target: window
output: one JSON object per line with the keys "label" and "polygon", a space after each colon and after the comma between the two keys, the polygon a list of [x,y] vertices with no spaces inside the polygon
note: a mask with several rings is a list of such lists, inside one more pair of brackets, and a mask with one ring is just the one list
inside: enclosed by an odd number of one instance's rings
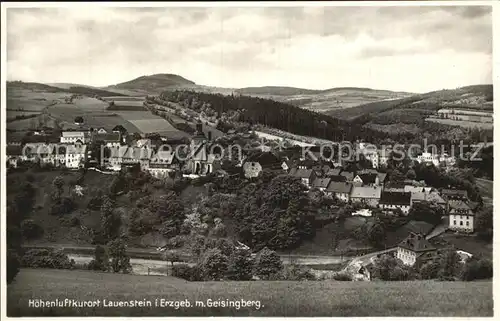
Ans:
{"label": "window", "polygon": [[457,225],[456,220],[454,220],[453,223],[453,225]]}
{"label": "window", "polygon": [[460,221],[460,226],[463,226],[463,221]]}
{"label": "window", "polygon": [[469,221],[467,221],[466,224],[466,226],[469,226]]}

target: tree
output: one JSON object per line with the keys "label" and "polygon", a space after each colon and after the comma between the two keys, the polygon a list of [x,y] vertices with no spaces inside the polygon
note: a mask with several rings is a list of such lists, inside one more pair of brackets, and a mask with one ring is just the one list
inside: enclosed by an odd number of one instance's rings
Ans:
{"label": "tree", "polygon": [[493,265],[491,260],[484,258],[480,259],[472,257],[466,261],[466,262],[461,275],[461,279],[465,281],[470,281],[480,279],[491,279],[493,276]]}
{"label": "tree", "polygon": [[55,198],[58,200],[62,196],[63,188],[65,183],[63,178],[60,176],[56,176],[58,177],[55,177],[52,183],[56,190],[56,194]]}
{"label": "tree", "polygon": [[254,263],[249,250],[241,249],[236,249],[229,257],[228,262],[228,266],[226,276],[229,280],[235,280],[242,281],[251,280],[253,275],[252,272]]}
{"label": "tree", "polygon": [[118,236],[119,231],[120,227],[121,221],[120,217],[115,213],[114,209],[114,205],[110,198],[106,196],[101,207],[101,223],[104,239],[110,240]]}
{"label": "tree", "polygon": [[169,261],[171,264],[173,266],[175,262],[181,262],[181,260],[180,256],[177,252],[169,250],[171,251],[165,251],[163,257],[165,261]]}
{"label": "tree", "polygon": [[20,263],[19,256],[16,250],[12,249],[8,249],[7,252],[7,267],[6,272],[7,280],[7,284],[11,283],[20,270]]}
{"label": "tree", "polygon": [[368,232],[368,239],[372,245],[376,247],[380,247],[383,246],[385,240],[386,234],[386,232],[384,226],[381,222],[377,221],[372,226]]}
{"label": "tree", "polygon": [[92,270],[108,271],[109,267],[109,258],[105,248],[99,245],[97,245],[94,251],[94,259],[88,264],[88,268]]}
{"label": "tree", "polygon": [[478,231],[478,237],[486,241],[491,242],[493,238],[493,208],[489,206],[484,208],[477,212],[475,219],[475,230]]}
{"label": "tree", "polygon": [[84,121],[83,117],[79,116],[77,116],[76,118],[75,116],[74,122],[77,124],[83,124],[84,122]]}
{"label": "tree", "polygon": [[413,278],[413,272],[411,268],[403,263],[402,261],[390,255],[385,254],[374,260],[371,277],[376,278],[386,281],[401,281],[408,280]]}
{"label": "tree", "polygon": [[457,279],[460,275],[462,267],[462,265],[460,257],[455,250],[448,250],[442,255],[441,255],[439,260],[440,268],[438,275],[439,278],[445,280],[453,280]]}
{"label": "tree", "polygon": [[205,252],[200,263],[201,269],[206,280],[219,280],[223,279],[224,275],[226,274],[228,263],[228,257],[222,253],[219,249],[213,248]]}
{"label": "tree", "polygon": [[422,202],[414,203],[409,212],[408,217],[413,220],[420,221],[424,221],[434,225],[438,225],[441,221],[441,217],[445,214],[443,209],[439,206],[435,204],[426,201]]}
{"label": "tree", "polygon": [[261,279],[265,280],[269,279],[283,270],[283,264],[279,256],[276,252],[271,250],[266,247],[259,252],[255,258],[254,273],[256,275]]}
{"label": "tree", "polygon": [[435,260],[434,260],[427,262],[420,267],[420,269],[419,273],[422,279],[436,279],[438,276],[440,268],[440,262]]}
{"label": "tree", "polygon": [[36,239],[42,236],[44,232],[43,228],[33,220],[31,219],[26,219],[21,222],[21,231],[23,238],[28,239],[26,240]]}
{"label": "tree", "polygon": [[416,178],[416,174],[415,170],[411,169],[409,169],[406,174],[406,176],[408,179],[415,180]]}
{"label": "tree", "polygon": [[111,267],[112,271],[116,273],[120,272],[125,273],[129,273],[132,269],[130,263],[130,259],[126,252],[126,245],[123,239],[118,238],[111,241],[107,244],[109,251],[109,255],[111,259]]}

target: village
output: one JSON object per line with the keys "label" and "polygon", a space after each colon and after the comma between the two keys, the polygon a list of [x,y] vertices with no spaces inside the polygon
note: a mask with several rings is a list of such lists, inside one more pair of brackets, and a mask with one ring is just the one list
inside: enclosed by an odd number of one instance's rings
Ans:
{"label": "village", "polygon": [[[425,201],[442,208],[446,216],[438,219],[442,221],[437,229],[411,232],[394,250],[395,256],[408,266],[421,265],[443,251],[429,244],[428,239],[448,230],[467,235],[475,232],[475,214],[479,204],[470,200],[466,190],[428,186],[425,182],[407,178],[394,182],[389,179],[387,173],[378,169],[386,167],[391,158],[391,152],[389,148],[375,150],[363,142],[352,142],[355,153],[344,159],[324,158],[319,148],[312,146],[305,154],[299,146],[257,137],[253,132],[237,133],[232,131],[225,136],[238,135],[248,143],[242,147],[219,143],[222,136],[214,138],[210,126],[198,121],[195,134],[188,140],[176,141],[157,135],[147,138],[127,131],[119,125],[108,131],[104,128],[62,131],[58,141],[48,142],[46,133],[38,130],[31,134],[32,142],[9,141],[7,147],[7,166],[13,168],[35,163],[44,166],[74,170],[84,168],[112,174],[134,166],[160,180],[178,175],[190,179],[209,175],[222,176],[240,176],[246,179],[255,179],[265,171],[288,175],[298,179],[311,191],[318,191],[325,197],[356,207],[351,216],[371,217],[381,213],[398,217],[407,216],[414,205]],[[447,154],[434,154],[424,151],[414,158],[415,162],[432,166],[454,167],[456,158]],[[359,163],[360,157],[365,166],[354,170],[352,165]],[[459,250],[467,258],[472,254]]]}

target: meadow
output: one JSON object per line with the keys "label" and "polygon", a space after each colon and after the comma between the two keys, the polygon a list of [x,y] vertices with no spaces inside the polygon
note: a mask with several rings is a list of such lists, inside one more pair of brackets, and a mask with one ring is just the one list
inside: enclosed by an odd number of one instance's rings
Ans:
{"label": "meadow", "polygon": [[[290,317],[299,316],[445,316],[466,317],[493,316],[492,282],[448,282],[426,281],[388,282],[289,281],[211,282],[189,282],[172,277],[127,275],[74,270],[22,269],[12,284],[7,287],[7,315],[12,317],[17,316],[286,316]],[[101,300],[114,301],[147,300],[152,302],[152,307],[102,307],[72,308],[68,307],[48,308],[36,308],[28,306],[28,299],[63,300],[67,298],[78,300]],[[204,307],[196,306],[196,301],[207,303],[207,299],[224,301],[231,300],[259,301],[260,306],[246,307]],[[191,304],[191,308],[155,307],[155,299],[163,299],[168,300],[188,300]]]}
{"label": "meadow", "polygon": [[475,127],[483,129],[493,129],[493,123],[476,122],[459,120],[444,119],[434,118],[426,118],[426,121],[438,123],[447,125],[458,126],[466,128],[473,128]]}

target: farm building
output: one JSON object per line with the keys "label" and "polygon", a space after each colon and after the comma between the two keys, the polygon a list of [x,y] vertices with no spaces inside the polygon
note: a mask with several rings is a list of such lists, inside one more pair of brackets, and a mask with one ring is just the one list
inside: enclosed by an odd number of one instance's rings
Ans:
{"label": "farm building", "polygon": [[411,192],[389,192],[385,191],[381,193],[379,206],[382,210],[386,212],[390,212],[396,209],[401,210],[407,216],[411,207]]}
{"label": "farm building", "polygon": [[451,230],[469,232],[474,232],[474,212],[464,201],[460,200],[453,200],[449,202],[449,227]]}
{"label": "farm building", "polygon": [[415,265],[419,266],[423,263],[430,259],[432,259],[437,252],[437,248],[436,248],[427,241],[423,235],[414,233],[410,233],[410,235],[404,240],[398,244],[397,248],[396,257],[401,260],[404,264],[412,266]]}

